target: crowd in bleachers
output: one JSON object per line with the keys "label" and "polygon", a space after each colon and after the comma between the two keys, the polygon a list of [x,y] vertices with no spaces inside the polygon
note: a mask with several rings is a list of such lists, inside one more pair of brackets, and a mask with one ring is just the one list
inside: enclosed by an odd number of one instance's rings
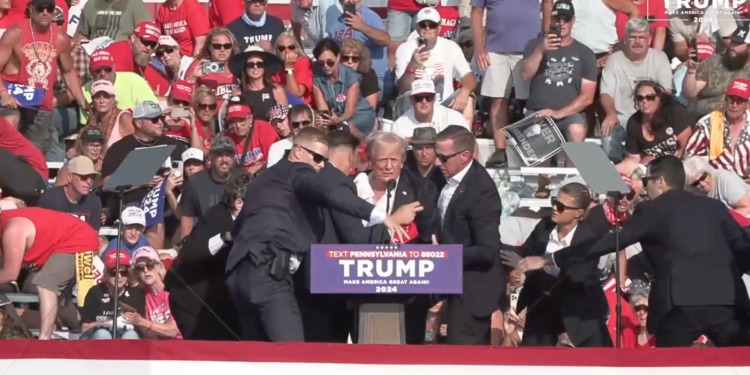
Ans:
{"label": "crowd in bleachers", "polygon": [[[118,338],[184,338],[237,339],[239,322],[222,283],[207,279],[224,277],[221,262],[198,269],[180,251],[209,219],[227,233],[242,207],[249,181],[289,156],[298,133],[307,128],[321,129],[349,149],[346,174],[381,173],[377,163],[395,164],[395,177],[404,169],[440,187],[446,184],[442,165],[455,156],[435,151],[440,133],[458,125],[479,138],[491,138],[493,152],[481,161],[478,142],[470,149],[475,162],[492,169],[520,168],[513,155],[523,152],[501,129],[529,116],[551,119],[569,143],[599,139],[605,153],[632,189],[620,202],[603,204],[563,183],[556,192],[550,175],[539,175],[533,197],[550,200],[554,215],[570,215],[562,226],[580,221],[600,206],[603,224],[630,213],[646,193],[644,177],[650,162],[665,155],[684,159],[688,187],[724,203],[742,219],[750,215],[750,77],[748,11],[715,1],[705,10],[692,1],[684,8],[648,0],[463,0],[455,7],[433,0],[389,0],[384,19],[363,0],[291,0],[291,25],[268,11],[268,0],[212,0],[207,8],[196,0],[166,0],[153,15],[141,0],[87,0],[72,38],[66,35],[68,13],[80,0],[0,0],[0,189],[4,262],[0,283],[14,283],[3,292],[39,294],[39,304],[23,304],[21,319],[47,340],[56,332],[83,332],[82,338],[113,339],[112,322],[116,322]],[[654,275],[636,245],[621,253],[623,286],[633,280],[624,309],[622,340],[627,347],[653,347],[653,335],[646,330],[649,279]],[[133,149],[175,146],[170,156],[147,185],[130,188],[119,195],[103,189]],[[492,314],[492,345],[521,345],[529,296],[516,303],[525,275],[513,270],[510,274],[507,303]],[[410,324],[421,327],[407,333],[409,343],[440,342],[447,336],[446,301],[422,307]],[[549,212],[513,207],[505,213],[498,230],[504,245],[520,246]],[[391,161],[372,149],[381,144],[383,131],[397,135],[405,157]],[[612,255],[600,259],[598,280],[613,307]],[[562,330],[549,345],[584,345]],[[575,167],[562,153],[542,163]],[[190,294],[206,300],[175,303],[173,296]],[[71,215],[78,223],[39,211],[30,206]],[[213,306],[209,318],[184,313]],[[219,251],[210,242],[204,253],[206,260]],[[2,315],[10,333],[14,321],[7,312]],[[29,242],[11,244],[10,233]],[[120,306],[110,303],[112,294],[119,293]],[[613,313],[609,313],[609,328],[614,337]],[[168,276],[172,266],[186,272]],[[113,234],[100,229],[122,226]],[[200,283],[189,278],[206,273]],[[47,163],[62,165],[51,172]],[[185,293],[186,284],[198,292]],[[89,270],[80,265],[90,258]]]}

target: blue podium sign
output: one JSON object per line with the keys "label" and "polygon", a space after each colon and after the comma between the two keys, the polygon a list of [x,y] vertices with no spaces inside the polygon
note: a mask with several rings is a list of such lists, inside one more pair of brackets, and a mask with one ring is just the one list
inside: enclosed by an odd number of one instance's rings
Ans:
{"label": "blue podium sign", "polygon": [[318,294],[462,294],[463,268],[463,245],[313,245],[310,252],[310,281],[311,293]]}

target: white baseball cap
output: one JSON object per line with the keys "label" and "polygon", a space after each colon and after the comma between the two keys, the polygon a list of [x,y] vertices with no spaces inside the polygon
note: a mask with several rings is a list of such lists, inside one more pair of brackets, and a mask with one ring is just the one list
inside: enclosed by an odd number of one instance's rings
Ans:
{"label": "white baseball cap", "polygon": [[418,12],[416,18],[416,22],[417,24],[424,21],[429,21],[440,24],[441,18],[439,13],[436,9],[429,7],[425,7]]}
{"label": "white baseball cap", "polygon": [[121,220],[123,225],[140,225],[145,227],[146,223],[145,216],[145,212],[141,208],[132,206],[126,208],[121,215]]}
{"label": "white baseball cap", "polygon": [[183,162],[187,162],[189,160],[197,160],[201,162],[205,161],[204,160],[204,155],[203,151],[196,148],[189,148],[184,152],[182,153],[181,158]]}
{"label": "white baseball cap", "polygon": [[435,94],[436,92],[434,82],[430,79],[419,79],[412,82],[411,87],[410,95],[413,96],[421,94]]}

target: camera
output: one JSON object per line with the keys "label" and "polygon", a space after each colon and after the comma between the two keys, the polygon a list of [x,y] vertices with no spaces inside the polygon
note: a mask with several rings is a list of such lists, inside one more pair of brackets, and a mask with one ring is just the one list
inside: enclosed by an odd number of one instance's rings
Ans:
{"label": "camera", "polygon": [[215,62],[207,61],[202,63],[202,70],[204,74],[217,73],[222,73],[224,72],[226,67],[224,62]]}

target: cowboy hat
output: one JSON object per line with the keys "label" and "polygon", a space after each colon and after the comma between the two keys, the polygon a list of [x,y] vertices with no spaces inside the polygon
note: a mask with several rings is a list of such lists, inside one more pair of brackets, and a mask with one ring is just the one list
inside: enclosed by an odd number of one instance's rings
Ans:
{"label": "cowboy hat", "polygon": [[246,62],[251,55],[259,55],[265,63],[265,71],[271,76],[275,75],[283,66],[282,60],[277,56],[264,50],[258,46],[248,46],[243,52],[232,56],[229,61],[229,70],[236,78],[241,79]]}

